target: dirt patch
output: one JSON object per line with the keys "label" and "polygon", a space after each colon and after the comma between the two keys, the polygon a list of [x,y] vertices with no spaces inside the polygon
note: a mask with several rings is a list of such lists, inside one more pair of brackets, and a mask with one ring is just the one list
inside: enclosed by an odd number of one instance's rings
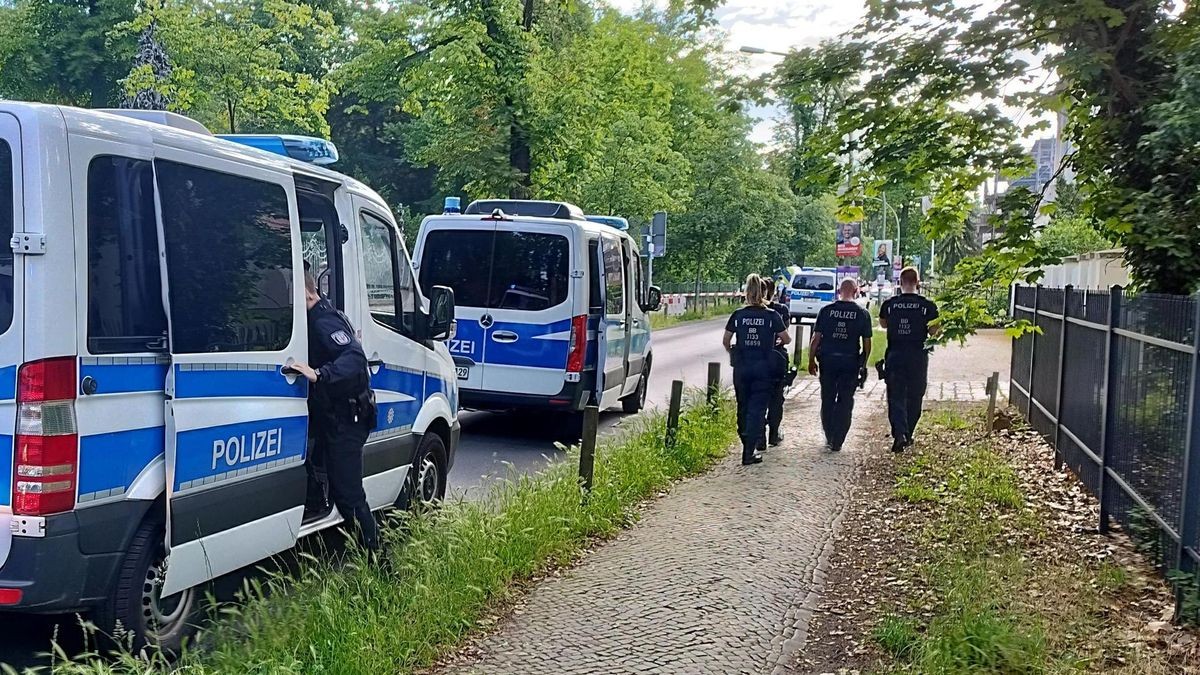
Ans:
{"label": "dirt patch", "polygon": [[[987,447],[1010,466],[1024,506],[987,515],[998,523],[990,545],[998,558],[1017,551],[1018,571],[1008,572],[1021,580],[1000,593],[1005,611],[1034,627],[1048,668],[1054,671],[1136,673],[1200,673],[1200,635],[1172,624],[1173,595],[1170,589],[1120,532],[1107,536],[1097,533],[1098,506],[1068,471],[1054,471],[1051,450],[1035,433],[1019,427],[997,433]],[[914,667],[895,645],[918,643],[932,633],[929,623],[943,620],[947,599],[929,584],[932,563],[943,559],[939,547],[955,545],[928,535],[940,522],[938,496],[945,486],[934,479],[923,485],[909,454],[894,457],[882,442],[875,445],[858,478],[828,572],[825,592],[810,623],[807,644],[794,668],[801,673],[839,673],[913,671]],[[927,456],[934,467],[949,457],[943,449],[977,445],[983,438],[982,429],[976,423],[962,428],[928,427],[914,454]],[[909,476],[907,499],[897,496],[897,475]],[[915,668],[918,672],[949,672],[944,670]],[[972,407],[967,419],[977,420]]]}

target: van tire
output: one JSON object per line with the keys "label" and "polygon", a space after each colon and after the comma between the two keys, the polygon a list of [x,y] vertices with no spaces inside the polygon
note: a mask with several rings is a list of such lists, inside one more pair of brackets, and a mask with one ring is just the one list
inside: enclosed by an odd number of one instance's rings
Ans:
{"label": "van tire", "polygon": [[135,653],[147,646],[173,656],[180,654],[184,641],[196,630],[192,620],[196,610],[198,595],[195,588],[189,588],[164,601],[157,592],[165,578],[166,552],[164,513],[155,508],[143,521],[134,535],[119,569],[115,585],[108,599],[95,613],[96,623],[105,636],[119,647],[131,647]]}
{"label": "van tire", "polygon": [[420,506],[432,507],[444,499],[447,485],[446,458],[445,444],[441,436],[433,432],[427,432],[423,436],[413,457],[411,466],[395,504],[396,509],[411,510]]}
{"label": "van tire", "polygon": [[647,363],[642,372],[637,387],[634,392],[621,400],[622,408],[623,412],[627,414],[634,414],[640,412],[645,406],[647,396],[648,380],[650,373],[650,365]]}

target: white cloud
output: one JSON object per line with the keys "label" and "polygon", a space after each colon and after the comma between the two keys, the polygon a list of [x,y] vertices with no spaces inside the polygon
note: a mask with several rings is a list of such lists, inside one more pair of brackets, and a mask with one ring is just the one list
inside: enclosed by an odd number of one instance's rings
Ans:
{"label": "white cloud", "polygon": [[[861,0],[728,0],[715,14],[731,51],[735,52],[743,46],[758,47],[768,51],[783,52],[814,45],[824,39],[833,38],[853,27],[864,14],[865,6]],[[758,121],[750,137],[753,141],[765,144],[770,142],[774,118],[780,114],[778,106],[754,107],[749,113]],[[779,55],[764,54],[760,55],[739,55],[738,68],[741,74],[754,77],[769,72],[779,61]],[[608,0],[610,5],[624,12],[632,12],[644,5],[646,0]],[[654,0],[655,6],[665,6],[665,0]]]}

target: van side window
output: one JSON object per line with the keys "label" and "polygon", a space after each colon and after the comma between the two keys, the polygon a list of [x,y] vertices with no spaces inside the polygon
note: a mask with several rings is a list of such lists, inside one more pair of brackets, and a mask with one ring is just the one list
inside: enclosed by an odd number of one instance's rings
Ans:
{"label": "van side window", "polygon": [[155,214],[153,173],[151,161],[112,156],[97,156],[89,163],[87,183],[88,300],[87,349],[92,354],[133,353],[165,350],[166,320],[162,302],[157,227]]}
{"label": "van side window", "polygon": [[409,336],[415,335],[414,331],[416,295],[410,263],[393,226],[384,220],[367,212],[361,212],[360,217],[360,229],[362,237],[362,253],[369,308],[372,316],[376,321],[387,327]]}
{"label": "van side window", "polygon": [[494,232],[487,230],[451,230],[435,230],[429,233],[425,239],[419,271],[421,287],[427,291],[436,285],[446,286],[454,289],[456,306],[487,308]]}
{"label": "van side window", "polygon": [[156,160],[168,275],[172,351],[176,353],[278,351],[289,345],[293,327],[293,276],[290,216],[286,192],[281,185],[163,160]]}
{"label": "van side window", "polygon": [[599,240],[592,239],[588,243],[589,302],[589,307],[591,311],[598,313],[603,311],[604,307],[602,298],[601,285],[603,281],[603,275],[600,263],[600,245]]}
{"label": "van side window", "polygon": [[602,241],[606,296],[606,315],[621,315],[625,314],[623,278],[623,260],[619,242],[609,237],[604,237]]}
{"label": "van side window", "polygon": [[[12,151],[10,146],[6,141],[0,140],[0,205],[0,240],[10,240],[14,232],[14,172]],[[6,332],[12,324],[14,309],[14,254],[11,247],[0,247],[0,333]]]}

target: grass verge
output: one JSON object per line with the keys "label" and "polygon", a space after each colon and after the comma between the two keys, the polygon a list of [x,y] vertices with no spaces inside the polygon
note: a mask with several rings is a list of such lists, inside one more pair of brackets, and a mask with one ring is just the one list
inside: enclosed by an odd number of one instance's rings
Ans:
{"label": "grass verge", "polygon": [[667,315],[665,311],[650,313],[651,330],[663,330],[684,323],[705,320],[727,316],[740,306],[740,304],[719,303],[700,309],[690,309],[678,315]]}
{"label": "grass verge", "polygon": [[979,414],[947,409],[934,412],[922,423],[927,431],[916,452],[897,461],[893,495],[919,526],[904,535],[907,558],[896,573],[905,592],[874,620],[869,637],[886,656],[879,673],[1070,673],[1087,672],[1156,673],[1176,672],[1161,648],[1150,649],[1128,628],[1146,626],[1145,616],[1122,615],[1122,605],[1159,608],[1161,603],[1145,599],[1146,588],[1162,587],[1135,578],[1137,567],[1114,563],[1107,544],[1082,529],[1094,516],[1063,506],[1071,495],[1086,500],[1072,479],[1031,463],[1052,461],[1039,440],[1012,441],[984,435]]}
{"label": "grass verge", "polygon": [[[635,431],[602,445],[597,454],[593,489],[585,501],[577,475],[577,453],[535,476],[521,476],[497,485],[486,500],[476,503],[449,503],[436,512],[402,517],[405,535],[390,531],[386,565],[369,565],[357,558],[342,566],[312,557],[297,576],[274,575],[247,589],[245,601],[224,608],[202,634],[199,649],[188,650],[174,667],[185,673],[337,673],[345,675],[407,672],[430,665],[454,650],[468,634],[486,628],[495,618],[488,618],[520,585],[550,567],[565,564],[597,538],[608,537],[635,521],[639,506],[678,479],[701,472],[722,456],[734,437],[733,408],[727,399],[712,409],[691,392],[673,447],[665,446],[665,418],[648,414]],[[164,672],[171,668],[160,658],[145,659],[127,655],[110,662],[91,654],[58,663],[53,672],[64,675]]]}

